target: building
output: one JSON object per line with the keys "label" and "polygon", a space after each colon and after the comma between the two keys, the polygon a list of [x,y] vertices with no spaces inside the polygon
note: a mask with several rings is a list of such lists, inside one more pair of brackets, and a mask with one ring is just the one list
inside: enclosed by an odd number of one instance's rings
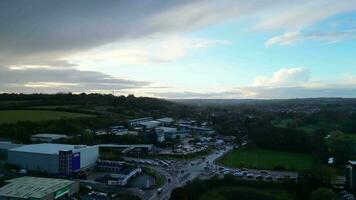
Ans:
{"label": "building", "polygon": [[100,171],[113,172],[117,172],[121,171],[121,170],[125,164],[125,162],[121,161],[102,160],[100,160],[97,162],[96,169]]}
{"label": "building", "polygon": [[34,142],[46,143],[50,143],[58,141],[58,140],[67,138],[67,136],[66,135],[56,134],[35,134],[37,135],[32,135],[31,137],[31,141]]}
{"label": "building", "polygon": [[118,174],[111,174],[111,175],[108,180],[108,185],[115,185],[124,186],[128,183],[129,179],[133,178],[134,177],[142,172],[142,169],[140,168],[128,167],[124,169]]}
{"label": "building", "polygon": [[186,137],[186,136],[189,132],[190,131],[182,130],[177,130],[177,128],[167,127],[159,127],[155,129],[156,133],[158,133],[163,132],[164,136],[164,138],[175,139],[179,138],[180,139]]}
{"label": "building", "polygon": [[346,167],[346,171],[345,180],[346,178],[345,182],[346,184],[351,190],[356,191],[356,161],[348,161],[348,165]]}
{"label": "building", "polygon": [[52,200],[67,196],[71,196],[79,191],[79,183],[74,181],[59,179],[48,178],[32,177],[26,176],[19,178],[8,180],[6,185],[0,188],[0,199],[3,200]]}
{"label": "building", "polygon": [[0,142],[0,157],[3,158],[7,158],[7,154],[9,150],[15,148],[23,146],[23,144],[16,144],[9,142],[2,142],[4,141]]}
{"label": "building", "polygon": [[161,125],[161,122],[152,120],[153,121],[148,121],[139,123],[139,127],[140,126],[144,127],[145,130],[147,130],[155,128]]}
{"label": "building", "polygon": [[156,130],[156,134],[157,142],[164,142],[165,140],[165,136],[163,130]]}
{"label": "building", "polygon": [[143,117],[145,118],[140,118],[136,119],[128,120],[128,124],[131,126],[138,126],[140,123],[150,121],[154,119],[151,117]]}
{"label": "building", "polygon": [[33,171],[38,171],[56,174],[60,174],[69,175],[75,172],[94,166],[99,157],[99,146],[72,145],[57,144],[45,143],[40,144],[36,144],[26,145],[16,148],[10,149],[8,152],[8,163],[18,165],[25,169]]}
{"label": "building", "polygon": [[162,118],[155,120],[161,122],[161,125],[164,126],[169,126],[173,124],[174,123],[174,119],[173,118],[165,117],[166,118]]}

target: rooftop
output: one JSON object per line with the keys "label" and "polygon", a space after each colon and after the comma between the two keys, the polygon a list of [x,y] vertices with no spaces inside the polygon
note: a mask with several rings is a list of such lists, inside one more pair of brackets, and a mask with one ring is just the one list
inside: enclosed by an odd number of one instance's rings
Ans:
{"label": "rooftop", "polygon": [[66,135],[58,134],[34,134],[36,135],[32,135],[31,137],[46,138],[54,139],[58,139],[67,137]]}
{"label": "rooftop", "polygon": [[155,126],[161,124],[159,123],[161,122],[157,121],[152,120],[152,121],[143,122],[139,123],[140,125],[147,126]]}
{"label": "rooftop", "polygon": [[0,149],[6,150],[15,148],[23,146],[23,144],[17,144],[9,142],[0,142]]}
{"label": "rooftop", "polygon": [[59,151],[66,151],[73,150],[74,152],[78,150],[79,148],[83,148],[87,146],[83,145],[71,145],[61,144],[45,143],[42,143],[38,144],[34,144],[26,145],[19,147],[11,149],[11,151],[24,152],[34,153],[53,154],[58,154]]}
{"label": "rooftop", "polygon": [[0,196],[28,199],[26,198],[41,198],[47,195],[55,192],[74,183],[74,181],[72,181],[61,179],[46,178],[32,177],[26,176],[20,178],[12,179],[5,182],[9,183],[1,188],[0,189]]}
{"label": "rooftop", "polygon": [[170,123],[174,122],[174,119],[173,118],[165,117],[163,118],[158,119],[156,120],[162,122],[166,123]]}
{"label": "rooftop", "polygon": [[171,132],[169,133],[173,132],[177,132],[177,128],[169,127],[159,127],[155,129],[161,130],[166,133]]}

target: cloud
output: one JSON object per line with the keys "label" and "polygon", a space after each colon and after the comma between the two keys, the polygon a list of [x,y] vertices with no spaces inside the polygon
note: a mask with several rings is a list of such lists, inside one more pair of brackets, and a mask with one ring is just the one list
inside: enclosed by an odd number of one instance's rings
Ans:
{"label": "cloud", "polygon": [[182,1],[178,0],[166,1],[157,1],[153,0],[141,1],[131,0],[126,1],[108,0],[103,3],[99,0],[51,0],[21,1],[3,0],[0,4],[1,19],[0,24],[0,60],[2,65],[35,65],[42,64],[51,66],[57,62],[62,62],[60,66],[65,66],[66,61],[61,59],[74,53],[117,42],[146,37],[153,34],[168,34],[188,31],[210,25],[237,19],[244,17],[248,17],[255,20],[259,29],[282,29],[293,27],[306,26],[340,13],[356,10],[356,0],[316,0],[312,1],[306,0],[293,1],[277,0],[224,0],[220,1],[208,0],[197,1],[193,0]]}
{"label": "cloud", "polygon": [[278,71],[274,73],[272,77],[268,77],[262,76],[256,77],[253,83],[253,86],[257,86],[258,87],[262,86],[265,87],[278,86],[282,87],[284,86],[299,85],[304,83],[308,81],[310,76],[310,74],[308,70],[304,68],[283,68]]}
{"label": "cloud", "polygon": [[162,35],[155,35],[131,41],[114,43],[74,54],[65,58],[68,62],[76,65],[79,67],[84,66],[84,67],[101,65],[108,66],[118,66],[127,64],[132,65],[140,65],[154,63],[163,63],[175,61],[185,56],[189,53],[199,49],[201,50],[219,45],[230,45],[231,42],[224,40],[216,40],[201,38],[184,37],[176,35],[160,36]]}
{"label": "cloud", "polygon": [[266,41],[265,45],[267,46],[280,45],[292,45],[298,42],[302,42],[307,40],[318,41],[322,41],[330,43],[333,43],[349,39],[356,39],[356,30],[352,28],[352,30],[341,31],[337,32],[321,32],[301,33],[300,31],[286,32],[284,34],[273,37]]}
{"label": "cloud", "polygon": [[149,82],[129,80],[117,78],[103,73],[91,71],[81,71],[73,69],[42,69],[44,68],[11,69],[4,67],[0,67],[0,92],[36,93],[41,92],[45,93],[68,92],[83,92],[95,90],[109,90],[107,91],[118,90],[131,89],[144,87],[149,85]]}
{"label": "cloud", "polygon": [[285,1],[286,4],[279,2],[266,12],[261,14],[257,16],[258,20],[257,24],[255,25],[254,30],[269,30],[288,29],[299,30],[307,27],[337,14],[350,12],[356,10],[356,0],[343,0],[339,1],[331,0],[318,0],[306,1],[300,0],[298,1]]}

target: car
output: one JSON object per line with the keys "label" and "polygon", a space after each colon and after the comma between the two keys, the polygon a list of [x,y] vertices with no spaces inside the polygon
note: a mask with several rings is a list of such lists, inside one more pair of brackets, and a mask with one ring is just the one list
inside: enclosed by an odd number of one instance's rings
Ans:
{"label": "car", "polygon": [[254,176],[254,175],[250,173],[245,176],[248,178],[253,178]]}
{"label": "car", "polygon": [[268,174],[269,172],[265,170],[263,170],[259,172],[261,173],[259,174]]}
{"label": "car", "polygon": [[244,176],[244,173],[240,172],[235,172],[233,175],[241,178],[242,177]]}
{"label": "car", "polygon": [[260,180],[264,178],[263,177],[262,175],[256,175],[255,178],[256,179]]}
{"label": "car", "polygon": [[222,167],[217,168],[220,170],[224,170],[226,168]]}
{"label": "car", "polygon": [[282,181],[284,178],[281,176],[277,176],[276,179],[278,181]]}
{"label": "car", "polygon": [[223,175],[226,175],[230,173],[230,171],[228,170],[224,170],[223,173]]}
{"label": "car", "polygon": [[249,170],[247,168],[243,168],[240,170],[247,171]]}
{"label": "car", "polygon": [[157,190],[157,194],[161,194],[163,190],[161,189],[163,188],[158,188]]}

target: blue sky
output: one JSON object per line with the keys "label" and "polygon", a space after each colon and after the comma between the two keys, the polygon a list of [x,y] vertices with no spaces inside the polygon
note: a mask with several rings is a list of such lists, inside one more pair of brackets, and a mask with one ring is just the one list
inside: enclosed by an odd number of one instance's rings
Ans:
{"label": "blue sky", "polygon": [[[300,0],[291,2],[282,0],[250,1],[245,0],[201,1],[148,1],[144,3],[131,1],[109,1],[108,5],[103,5],[98,1],[54,1],[50,3],[42,0],[27,6],[22,2],[0,1],[0,8],[5,9],[2,17],[9,20],[0,21],[0,64],[0,92],[93,92],[123,94],[133,93],[138,96],[149,96],[165,98],[269,98],[340,97],[356,97],[356,0]],[[100,7],[93,12],[95,5]],[[35,11],[37,16],[30,15]],[[10,77],[21,77],[16,79]]]}

